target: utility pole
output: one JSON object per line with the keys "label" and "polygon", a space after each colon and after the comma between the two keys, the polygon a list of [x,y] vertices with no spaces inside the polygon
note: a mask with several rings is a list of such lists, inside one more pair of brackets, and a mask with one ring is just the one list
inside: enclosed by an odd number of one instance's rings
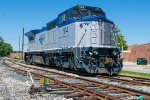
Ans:
{"label": "utility pole", "polygon": [[123,54],[124,51],[123,46],[123,41],[121,41],[121,45],[122,53],[122,59],[124,57]]}
{"label": "utility pole", "polygon": [[123,49],[123,44],[122,47],[122,59],[124,57],[123,54],[124,50]]}
{"label": "utility pole", "polygon": [[24,52],[24,27],[23,27],[22,40],[22,60],[24,60],[24,56],[23,58]]}
{"label": "utility pole", "polygon": [[20,55],[21,51],[20,53],[20,40],[21,36],[19,36],[19,58],[21,58]]}

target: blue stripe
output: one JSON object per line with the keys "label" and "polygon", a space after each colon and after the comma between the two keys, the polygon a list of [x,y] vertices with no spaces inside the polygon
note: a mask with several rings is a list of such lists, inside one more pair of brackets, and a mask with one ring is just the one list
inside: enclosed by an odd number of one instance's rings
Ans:
{"label": "blue stripe", "polygon": [[38,29],[32,30],[26,33],[25,32],[25,36],[27,36],[27,37],[31,35],[35,35],[42,32],[46,30],[46,27],[41,28],[43,29]]}
{"label": "blue stripe", "polygon": [[[58,20],[56,19],[46,24],[47,25],[48,25],[54,22],[55,20],[56,22],[56,27],[57,25],[59,29],[60,28],[64,26],[68,25],[75,22],[83,22],[87,21],[85,22],[90,21],[98,21],[100,19],[104,22],[105,22],[109,23],[114,24],[113,22],[109,20],[104,17],[96,16],[88,16],[90,17],[86,17],[78,19],[69,18],[68,21],[63,23],[59,25],[58,22]],[[48,28],[44,27],[41,29],[32,30],[26,33],[25,35],[28,36],[33,34],[34,35],[42,32],[46,30]]]}
{"label": "blue stripe", "polygon": [[58,18],[57,18],[45,24],[48,25],[54,22],[58,22],[57,21]]}
{"label": "blue stripe", "polygon": [[58,24],[58,28],[62,27],[75,22],[79,22],[92,21],[98,21],[100,19],[104,22],[105,22],[109,23],[114,24],[113,22],[103,17],[97,16],[92,16],[83,18],[77,19],[75,19],[69,18],[68,21],[59,25]]}
{"label": "blue stripe", "polygon": [[[105,18],[107,17],[103,16],[105,17],[95,16],[89,16],[82,18],[76,19],[70,18],[70,13],[73,9],[79,6],[84,6],[88,8],[96,8],[98,7],[93,7],[82,5],[77,5],[71,8],[66,10],[58,15],[59,16],[65,13],[66,12],[68,12],[69,17],[68,15],[68,17],[69,19],[65,22],[61,24],[58,24],[58,17],[50,22],[49,22],[46,24],[47,26],[52,23],[55,22],[56,22],[56,26],[58,26],[58,28],[68,25],[75,22],[83,22],[87,21],[85,22],[90,21],[98,21],[100,19],[104,22],[110,23],[113,24],[113,22]],[[25,35],[28,36],[37,34],[42,32],[48,29],[46,28],[48,27],[44,27],[41,29],[32,30],[26,33]],[[105,14],[100,7],[101,10],[104,14],[105,16]]]}

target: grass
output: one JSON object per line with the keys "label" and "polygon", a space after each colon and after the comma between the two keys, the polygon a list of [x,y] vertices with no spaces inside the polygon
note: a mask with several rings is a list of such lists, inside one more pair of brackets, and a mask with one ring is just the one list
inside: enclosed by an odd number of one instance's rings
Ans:
{"label": "grass", "polygon": [[138,77],[146,78],[150,78],[150,74],[146,73],[133,72],[129,71],[121,71],[120,74],[121,75],[133,76]]}

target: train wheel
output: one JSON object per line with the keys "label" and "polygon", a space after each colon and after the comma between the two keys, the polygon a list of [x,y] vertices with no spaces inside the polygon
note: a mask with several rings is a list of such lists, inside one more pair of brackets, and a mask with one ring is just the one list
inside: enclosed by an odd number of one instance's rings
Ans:
{"label": "train wheel", "polygon": [[110,68],[109,71],[109,76],[112,76],[113,75],[112,68]]}
{"label": "train wheel", "polygon": [[61,67],[62,69],[62,65],[60,61],[59,62],[58,60],[57,65],[60,69]]}
{"label": "train wheel", "polygon": [[72,70],[76,70],[77,71],[78,70],[74,63],[72,62],[71,61],[70,65],[69,65]]}
{"label": "train wheel", "polygon": [[62,66],[59,60],[57,60],[54,62],[56,66],[61,68]]}
{"label": "train wheel", "polygon": [[49,65],[50,61],[49,62],[49,57],[47,55],[45,59],[45,64],[48,65]]}
{"label": "train wheel", "polygon": [[61,64],[63,68],[69,68],[69,62],[62,62]]}
{"label": "train wheel", "polygon": [[113,66],[109,65],[106,65],[107,71],[109,76],[112,76],[113,74]]}

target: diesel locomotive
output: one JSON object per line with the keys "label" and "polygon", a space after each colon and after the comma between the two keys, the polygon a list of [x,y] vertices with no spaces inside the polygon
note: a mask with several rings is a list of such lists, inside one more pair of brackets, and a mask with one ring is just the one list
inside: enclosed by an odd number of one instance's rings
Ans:
{"label": "diesel locomotive", "polygon": [[69,68],[75,70],[73,71],[83,70],[89,73],[93,73],[102,74],[102,73],[111,75],[114,74],[118,74],[122,68],[123,67],[122,60],[120,56],[120,52],[116,45],[115,38],[114,30],[115,26],[114,23],[107,18],[106,15],[102,9],[98,7],[94,7],[81,5],[77,5],[59,14],[56,19],[53,20],[47,23],[43,28],[39,29],[31,30],[25,34],[28,38],[28,43],[27,52],[25,52],[25,58],[24,58],[26,62],[33,63],[31,62],[42,64],[49,66],[50,65],[54,65],[61,68]]}

